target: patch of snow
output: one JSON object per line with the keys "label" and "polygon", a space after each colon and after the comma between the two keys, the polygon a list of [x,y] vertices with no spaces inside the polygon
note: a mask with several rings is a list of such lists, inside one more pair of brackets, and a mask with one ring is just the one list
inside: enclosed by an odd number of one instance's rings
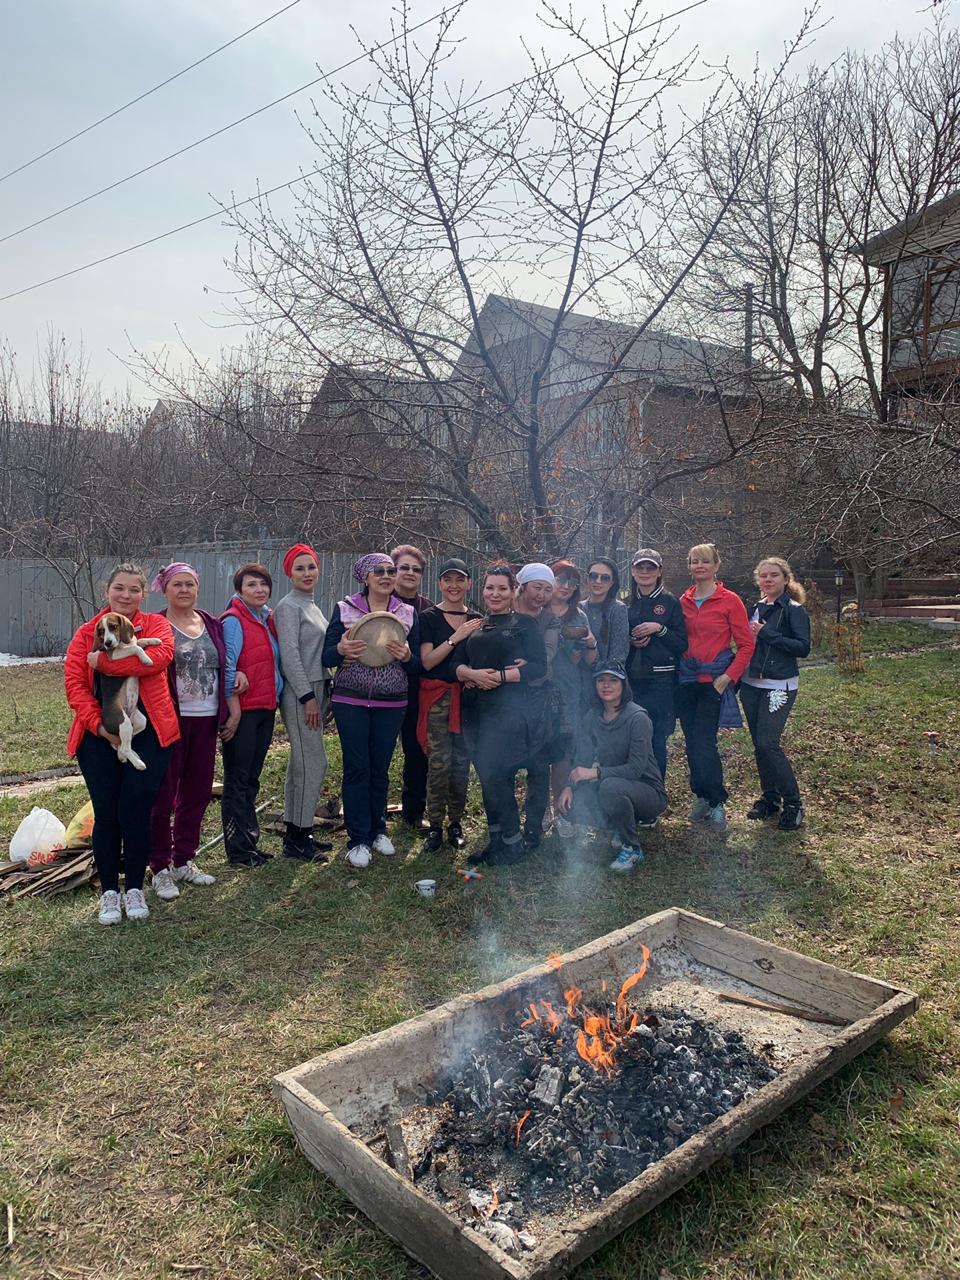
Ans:
{"label": "patch of snow", "polygon": [[64,656],[46,657],[25,657],[4,653],[0,653],[0,667],[8,667],[24,665],[31,665],[54,662],[61,663],[64,661]]}

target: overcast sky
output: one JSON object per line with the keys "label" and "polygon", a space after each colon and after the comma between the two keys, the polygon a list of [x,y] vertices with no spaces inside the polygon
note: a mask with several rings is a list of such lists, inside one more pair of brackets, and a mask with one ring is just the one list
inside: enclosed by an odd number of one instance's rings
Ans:
{"label": "overcast sky", "polygon": [[[284,6],[286,0],[177,0],[150,5],[122,0],[33,0],[2,6],[4,73],[0,81],[0,174],[6,173]],[[4,236],[212,131],[356,55],[358,46],[349,21],[369,44],[388,38],[392,5],[383,0],[299,0],[295,7],[190,73],[55,154],[0,183],[0,236]],[[237,333],[223,330],[225,305],[217,293],[232,288],[223,260],[232,252],[236,234],[218,219],[64,280],[0,303],[0,334],[11,340],[22,366],[28,365],[49,325],[86,349],[92,373],[108,387],[123,385],[129,377],[112,352],[177,346],[177,325],[200,353],[213,354]],[[314,163],[293,111],[309,106],[308,92],[70,213],[0,244],[0,295],[23,288],[214,211],[216,198],[225,202],[289,180]],[[773,66],[803,13],[801,0],[709,0],[681,21],[677,48],[698,44],[708,63],[728,59],[745,72],[755,57]],[[467,40],[458,57],[458,72],[493,89],[525,73],[520,37],[537,32],[537,0],[472,0],[459,26]],[[820,15],[828,22],[802,60],[824,64],[846,48],[874,49],[897,33],[912,37],[929,22],[919,0],[825,0]],[[445,0],[410,0],[413,15],[426,18],[444,6]],[[348,83],[361,84],[367,72],[363,65],[343,74]],[[600,0],[573,0],[574,11],[595,8]],[[669,12],[683,1],[661,8],[656,0],[650,13]]]}

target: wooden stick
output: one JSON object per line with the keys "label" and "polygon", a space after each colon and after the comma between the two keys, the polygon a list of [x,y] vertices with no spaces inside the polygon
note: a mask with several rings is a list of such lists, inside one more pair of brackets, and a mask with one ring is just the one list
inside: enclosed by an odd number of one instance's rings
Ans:
{"label": "wooden stick", "polygon": [[412,1181],[413,1175],[409,1152],[399,1124],[392,1121],[385,1126],[385,1135],[387,1143],[387,1155],[389,1163],[402,1178]]}
{"label": "wooden stick", "polygon": [[778,1004],[731,992],[715,992],[720,1001],[742,1005],[764,1011],[773,1012],[800,1019],[842,1027],[849,1026],[849,1021],[831,1015],[794,1006]]}

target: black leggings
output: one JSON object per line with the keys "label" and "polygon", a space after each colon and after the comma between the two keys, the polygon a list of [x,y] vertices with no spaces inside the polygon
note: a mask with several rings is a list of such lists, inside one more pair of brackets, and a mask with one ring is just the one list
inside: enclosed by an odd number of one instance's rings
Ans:
{"label": "black leggings", "polygon": [[762,690],[741,682],[740,697],[754,747],[757,768],[763,798],[772,804],[796,805],[800,803],[800,793],[793,769],[781,746],[781,738],[797,695],[797,690],[785,692],[774,691],[777,705],[771,711],[769,690]]}
{"label": "black leggings", "polygon": [[102,892],[118,890],[122,852],[126,890],[142,888],[151,845],[151,813],[154,801],[164,780],[172,748],[161,746],[150,722],[134,739],[134,748],[147,767],[141,772],[128,763],[121,763],[114,748],[107,740],[86,731],[78,747],[76,757],[94,809],[92,848]]}

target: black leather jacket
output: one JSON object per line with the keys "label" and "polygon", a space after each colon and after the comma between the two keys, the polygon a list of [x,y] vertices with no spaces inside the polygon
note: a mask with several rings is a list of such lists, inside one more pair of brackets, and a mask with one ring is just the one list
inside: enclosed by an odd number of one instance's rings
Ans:
{"label": "black leather jacket", "polygon": [[785,680],[798,675],[798,659],[810,655],[810,622],[806,609],[784,592],[773,603],[759,602],[756,608],[764,625],[756,637],[756,646],[746,676],[756,679]]}

